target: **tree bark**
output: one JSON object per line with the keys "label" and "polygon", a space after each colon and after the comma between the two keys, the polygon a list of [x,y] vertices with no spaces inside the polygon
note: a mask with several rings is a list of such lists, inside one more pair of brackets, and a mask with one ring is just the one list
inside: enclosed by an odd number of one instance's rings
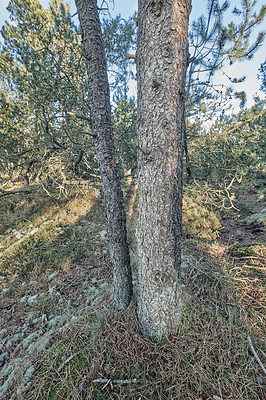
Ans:
{"label": "tree bark", "polygon": [[190,0],[139,0],[138,25],[137,73],[138,83],[138,119],[137,123],[138,139],[138,229],[137,233],[138,243],[138,316],[140,328],[144,334],[153,340],[158,340],[176,332],[180,323],[182,313],[179,274],[181,258],[182,214],[182,163],[184,123],[185,89],[185,76],[188,59],[188,24],[191,7]]}
{"label": "tree bark", "polygon": [[95,136],[94,141],[97,158],[102,181],[103,193],[105,204],[110,257],[113,270],[114,299],[117,310],[123,310],[129,305],[132,295],[132,282],[129,251],[127,239],[126,226],[126,215],[124,205],[118,164],[115,152],[111,115],[110,96],[107,72],[106,60],[96,0],[75,0],[76,4],[81,28],[89,81],[89,90],[91,110],[91,125],[92,131]]}

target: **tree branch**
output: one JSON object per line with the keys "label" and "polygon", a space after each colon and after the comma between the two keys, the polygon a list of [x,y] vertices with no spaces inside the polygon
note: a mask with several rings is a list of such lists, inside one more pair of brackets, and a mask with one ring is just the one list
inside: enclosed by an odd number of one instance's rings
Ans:
{"label": "tree branch", "polygon": [[18,189],[20,190],[10,191],[1,191],[0,193],[0,197],[3,197],[9,195],[20,193],[29,193],[33,190],[29,189]]}

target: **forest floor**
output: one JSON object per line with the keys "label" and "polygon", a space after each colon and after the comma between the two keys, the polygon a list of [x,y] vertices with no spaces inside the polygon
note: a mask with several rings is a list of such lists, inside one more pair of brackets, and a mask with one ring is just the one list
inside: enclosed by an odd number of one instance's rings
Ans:
{"label": "forest floor", "polygon": [[[98,189],[92,188],[72,191],[63,199],[58,200],[43,194],[40,188],[27,193],[18,193],[0,198],[0,277],[1,289],[0,300],[0,399],[44,400],[49,399],[127,399],[252,400],[265,398],[266,377],[260,362],[265,364],[265,244],[265,222],[264,193],[261,187],[249,183],[248,187],[237,189],[233,201],[234,207],[217,210],[206,203],[200,191],[196,193],[186,188],[184,199],[184,233],[181,275],[183,290],[183,319],[176,336],[156,344],[143,337],[138,330],[134,300],[125,312],[117,313],[112,306],[111,274],[109,262],[103,201],[97,198]],[[133,183],[125,188],[128,217],[128,227],[133,269],[134,284],[136,280],[135,241],[136,211],[136,188]],[[7,190],[20,189],[18,185]]]}

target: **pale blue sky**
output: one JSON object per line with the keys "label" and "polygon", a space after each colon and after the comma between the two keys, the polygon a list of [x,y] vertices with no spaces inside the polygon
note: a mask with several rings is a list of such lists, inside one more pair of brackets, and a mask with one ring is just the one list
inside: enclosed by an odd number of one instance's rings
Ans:
{"label": "pale blue sky", "polygon": [[[258,70],[261,63],[264,62],[266,53],[266,42],[264,42],[263,46],[259,49],[253,59],[245,62],[237,63],[230,67],[225,67],[225,72],[230,75],[236,77],[242,76],[243,74],[247,75],[247,79],[245,83],[237,85],[237,91],[245,90],[247,94],[248,98],[247,106],[251,106],[253,102],[253,97],[257,91],[262,97],[262,92],[258,92],[259,90],[260,83],[257,78]],[[133,12],[137,10],[137,0],[115,0],[113,8],[112,1],[109,1],[111,14],[114,15],[120,14],[125,18],[133,14]],[[190,20],[192,21],[204,13],[206,1],[192,0],[192,12]],[[6,9],[9,0],[0,0],[0,26],[2,26],[9,15]],[[221,74],[216,74],[215,80],[226,85],[229,83]],[[74,14],[76,10],[74,0],[70,0],[71,8],[71,12]],[[240,0],[231,0],[231,9],[235,6],[239,6]],[[49,0],[40,0],[44,7],[47,7]],[[264,4],[265,4],[265,0],[258,0],[258,8]],[[257,30],[257,32],[261,30],[265,27],[265,22],[263,27],[262,23]]]}

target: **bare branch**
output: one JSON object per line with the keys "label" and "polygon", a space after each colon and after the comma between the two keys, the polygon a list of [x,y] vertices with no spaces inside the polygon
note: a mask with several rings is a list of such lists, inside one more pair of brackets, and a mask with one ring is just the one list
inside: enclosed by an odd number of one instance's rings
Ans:
{"label": "bare branch", "polygon": [[21,193],[29,193],[33,190],[29,189],[24,188],[26,189],[21,189],[13,191],[2,191],[1,190],[0,197],[3,197],[9,195]]}
{"label": "bare branch", "polygon": [[126,53],[125,55],[125,59],[127,60],[130,59],[134,59],[132,60],[136,61],[136,54],[134,55],[135,54]]}
{"label": "bare branch", "polygon": [[67,114],[73,118],[77,118],[85,120],[91,123],[91,118],[84,115],[73,113],[75,112],[68,112]]}
{"label": "bare branch", "polygon": [[92,136],[93,137],[97,137],[97,135],[89,131],[84,131],[81,133]]}
{"label": "bare branch", "polygon": [[93,383],[103,383],[107,384],[111,383],[114,384],[125,384],[136,383],[137,381],[137,379],[136,378],[130,379],[115,379],[113,380],[109,379],[100,378],[93,380]]}

